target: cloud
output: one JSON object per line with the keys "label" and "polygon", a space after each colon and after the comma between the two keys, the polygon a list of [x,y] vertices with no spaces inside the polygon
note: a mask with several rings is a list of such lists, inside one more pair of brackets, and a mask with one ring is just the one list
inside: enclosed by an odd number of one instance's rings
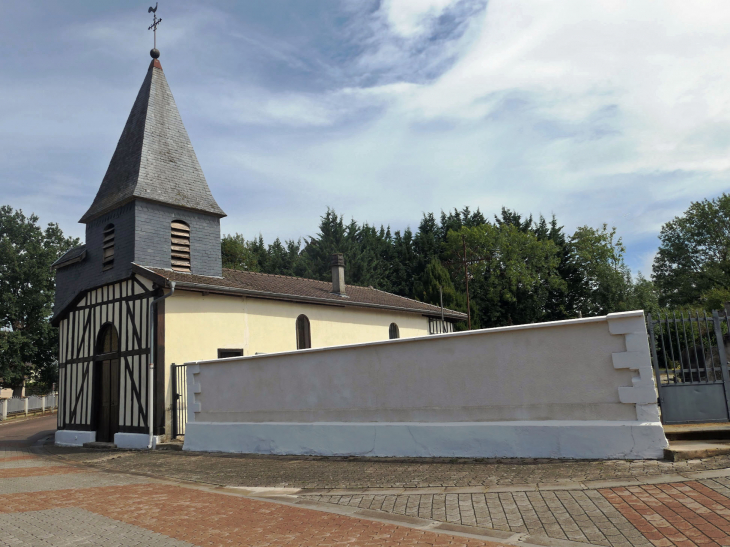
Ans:
{"label": "cloud", "polygon": [[[661,224],[686,209],[690,202],[726,191],[730,169],[730,76],[724,68],[730,60],[730,11],[722,1],[612,0],[545,2],[541,0],[387,0],[381,3],[354,1],[336,4],[312,2],[280,10],[275,3],[246,3],[224,7],[181,1],[164,14],[161,35],[164,69],[209,183],[229,214],[223,230],[285,238],[315,233],[319,215],[329,206],[362,222],[416,227],[422,212],[470,206],[491,214],[506,206],[524,213],[555,215],[568,231],[582,224],[616,226],[626,242],[632,267],[645,269]],[[7,167],[3,187],[11,201],[52,220],[79,217],[94,195],[144,73],[151,39],[138,8],[119,3],[89,15],[81,3],[55,13],[53,23],[11,9],[3,24],[10,37],[0,43],[1,62],[8,76],[0,85],[0,157]],[[15,53],[14,48],[23,34],[43,48]],[[38,188],[17,183],[29,179],[38,181]],[[57,196],[63,207],[53,206],[47,196]]]}

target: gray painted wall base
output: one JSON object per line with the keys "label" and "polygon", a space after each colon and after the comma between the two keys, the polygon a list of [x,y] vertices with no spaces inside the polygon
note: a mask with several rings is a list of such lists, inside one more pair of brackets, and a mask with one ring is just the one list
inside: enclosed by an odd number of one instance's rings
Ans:
{"label": "gray painted wall base", "polygon": [[268,454],[290,454],[336,456],[421,457],[493,457],[599,459],[658,459],[663,457],[663,449],[668,446],[661,423],[656,422],[582,421],[518,422],[391,423],[220,423],[188,422],[183,450]]}
{"label": "gray painted wall base", "polygon": [[83,446],[84,443],[91,442],[95,442],[96,438],[95,431],[62,430],[60,430],[55,432],[55,445],[60,446]]}
{"label": "gray painted wall base", "polygon": [[[149,434],[131,433],[115,433],[114,438],[114,443],[118,448],[131,449],[147,449],[150,439]],[[159,441],[160,443],[160,436],[153,436],[152,441],[152,448],[154,449]]]}

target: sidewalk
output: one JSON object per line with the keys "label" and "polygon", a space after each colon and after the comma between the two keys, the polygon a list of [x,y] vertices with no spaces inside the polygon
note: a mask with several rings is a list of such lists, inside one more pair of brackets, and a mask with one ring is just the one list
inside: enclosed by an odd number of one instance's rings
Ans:
{"label": "sidewalk", "polygon": [[730,458],[726,456],[677,462],[654,461],[456,460],[422,460],[278,457],[157,451],[153,452],[97,451],[48,447],[46,451],[66,461],[102,469],[220,486],[255,497],[265,496],[299,506],[391,519],[401,522],[488,535],[540,545],[564,545],[574,542],[611,546],[730,545]]}
{"label": "sidewalk", "polygon": [[[16,424],[0,430],[0,545],[29,546],[95,545],[180,547],[185,546],[226,545],[267,546],[271,545],[328,546],[422,545],[492,547],[506,545],[456,531],[431,530],[419,523],[395,524],[371,517],[354,518],[345,511],[321,511],[297,506],[295,497],[276,500],[255,499],[242,492],[100,469],[84,464],[72,464],[54,455],[52,445],[46,451],[43,446],[53,438],[48,423],[36,419],[34,424]],[[134,459],[135,452],[94,454],[98,461],[113,461],[120,456]]]}

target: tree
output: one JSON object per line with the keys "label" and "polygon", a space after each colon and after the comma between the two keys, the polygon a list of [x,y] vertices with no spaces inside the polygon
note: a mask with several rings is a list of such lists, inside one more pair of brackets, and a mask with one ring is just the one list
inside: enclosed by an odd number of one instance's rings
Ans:
{"label": "tree", "polygon": [[226,235],[221,240],[221,244],[222,264],[224,268],[251,271],[260,271],[261,251],[265,254],[266,248],[262,249],[263,245],[263,238],[259,234],[260,246],[254,241],[246,241],[244,237],[240,234],[236,233],[235,235]]}
{"label": "tree", "polygon": [[662,305],[676,306],[697,305],[708,307],[718,307],[722,300],[730,296],[730,195],[725,193],[715,199],[693,202],[684,214],[675,218],[663,225],[659,236],[660,246],[653,265],[653,280],[660,292]]}
{"label": "tree", "polygon": [[620,237],[616,239],[616,228],[608,229],[605,223],[600,230],[586,226],[579,227],[570,238],[568,263],[571,270],[571,277],[567,280],[569,293],[574,310],[585,316],[602,315],[619,311],[625,311],[630,307],[631,291],[631,273],[624,261],[625,248]]}
{"label": "tree", "polygon": [[[434,258],[426,267],[421,277],[414,282],[414,295],[416,299],[424,302],[439,306],[443,296],[443,304],[444,308],[467,313],[466,299],[464,294],[457,292],[452,281],[448,270],[442,265],[438,259]],[[476,318],[475,309],[472,307],[472,320]],[[465,321],[461,327],[466,327]]]}
{"label": "tree", "polygon": [[659,292],[654,284],[651,280],[647,279],[639,272],[636,279],[632,282],[630,290],[629,304],[626,310],[636,310],[640,309],[648,313],[656,314],[660,310],[659,299]]}
{"label": "tree", "polygon": [[550,291],[561,287],[563,282],[558,275],[559,249],[552,241],[539,239],[532,231],[525,231],[511,223],[494,224],[486,223],[472,228],[466,227],[448,233],[446,245],[448,254],[455,258],[452,278],[457,289],[466,293],[462,267],[458,265],[465,240],[468,254],[467,260],[484,259],[468,266],[469,284],[472,306],[479,310],[477,324],[472,323],[473,328],[537,322],[543,320],[545,308]]}
{"label": "tree", "polygon": [[4,385],[15,388],[21,386],[27,377],[49,389],[57,379],[58,336],[57,331],[50,323],[55,289],[55,279],[50,267],[66,250],[79,244],[78,239],[66,238],[57,224],[49,224],[44,231],[38,224],[38,216],[26,217],[21,210],[15,211],[9,206],[1,206],[0,211],[0,372]]}

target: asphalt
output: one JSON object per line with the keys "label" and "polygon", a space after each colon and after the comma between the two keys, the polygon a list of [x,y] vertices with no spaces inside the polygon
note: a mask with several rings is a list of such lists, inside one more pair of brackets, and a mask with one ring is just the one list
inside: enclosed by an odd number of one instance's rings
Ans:
{"label": "asphalt", "polygon": [[55,413],[44,416],[28,418],[24,420],[15,420],[10,422],[0,423],[0,447],[30,447],[38,441],[47,437],[55,432],[57,427],[57,417]]}

